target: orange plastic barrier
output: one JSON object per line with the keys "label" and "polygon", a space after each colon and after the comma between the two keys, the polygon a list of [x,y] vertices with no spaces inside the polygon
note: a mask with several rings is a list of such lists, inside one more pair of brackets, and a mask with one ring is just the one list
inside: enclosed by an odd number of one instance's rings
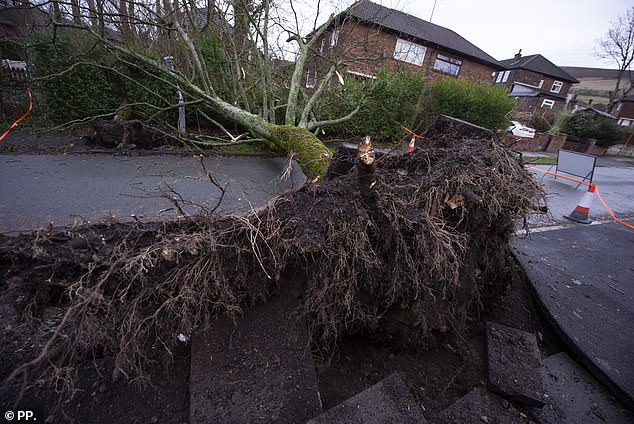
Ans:
{"label": "orange plastic barrier", "polygon": [[33,103],[32,100],[32,96],[30,88],[27,88],[28,93],[29,97],[29,107],[26,113],[13,123],[0,137],[0,141],[4,139],[9,132],[22,120],[31,112]]}

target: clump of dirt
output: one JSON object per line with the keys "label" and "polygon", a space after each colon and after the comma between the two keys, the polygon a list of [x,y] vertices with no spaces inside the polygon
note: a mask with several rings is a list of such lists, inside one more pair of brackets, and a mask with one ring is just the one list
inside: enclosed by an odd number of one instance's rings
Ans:
{"label": "clump of dirt", "polygon": [[94,145],[110,148],[124,147],[129,148],[153,149],[163,146],[181,146],[183,143],[177,138],[172,135],[171,131],[153,127],[148,125],[141,121],[137,120],[124,121],[118,120],[98,120],[93,123],[94,135],[88,137],[88,145]]}
{"label": "clump of dirt", "polygon": [[507,286],[509,269],[508,240],[514,230],[516,220],[533,212],[544,193],[509,152],[485,140],[436,139],[405,156],[385,155],[378,160],[370,196],[360,196],[354,172],[274,199],[268,206],[247,216],[197,216],[182,222],[143,224],[105,224],[43,232],[15,238],[0,237],[0,303],[14,305],[25,319],[36,318],[52,307],[61,310],[46,337],[37,342],[21,366],[3,372],[8,381],[36,379],[69,394],[77,377],[77,363],[106,355],[113,358],[108,371],[114,380],[141,376],[148,365],[172,356],[179,343],[175,335],[190,334],[220,313],[235,318],[244,308],[277,293],[290,269],[305,274],[304,305],[314,345],[329,353],[342,335],[361,334],[412,348],[431,344],[439,334],[463,335],[468,318],[478,313]]}

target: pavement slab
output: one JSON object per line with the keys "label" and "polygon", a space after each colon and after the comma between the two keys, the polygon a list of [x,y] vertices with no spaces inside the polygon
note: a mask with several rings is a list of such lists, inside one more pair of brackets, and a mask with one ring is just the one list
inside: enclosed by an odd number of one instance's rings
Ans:
{"label": "pavement slab", "polygon": [[525,269],[537,301],[555,328],[569,345],[581,363],[587,367],[593,375],[610,388],[618,398],[630,408],[634,408],[634,339],[633,335],[634,307],[634,231],[618,224],[609,224],[585,226],[536,233],[514,242],[515,255]]}
{"label": "pavement slab", "polygon": [[390,423],[397,424],[423,424],[427,422],[422,413],[422,408],[416,401],[407,386],[399,375],[395,373],[389,376],[378,383],[309,421],[307,424],[337,424],[341,423],[352,424],[386,424]]}
{"label": "pavement slab", "polygon": [[487,322],[487,335],[488,389],[510,399],[534,406],[544,406],[544,390],[541,369],[541,358],[536,338],[533,334],[498,324]]}
{"label": "pavement slab", "polygon": [[322,412],[306,324],[301,314],[301,287],[297,287],[285,288],[279,301],[260,304],[244,312],[244,316],[238,319],[236,325],[229,319],[220,319],[204,331],[195,335],[192,340],[190,386],[190,420],[191,424],[226,423],[302,423]]}
{"label": "pavement slab", "polygon": [[634,415],[630,412],[608,392],[606,388],[599,383],[580,366],[564,353],[560,353],[543,360],[543,369],[544,381],[548,397],[548,403],[542,409],[535,409],[534,414],[540,424],[589,424],[596,423],[629,424],[634,422]]}
{"label": "pavement slab", "polygon": [[440,424],[526,424],[526,418],[506,400],[488,391],[484,387],[480,387],[473,390],[455,402],[442,412],[439,415],[435,423]]}

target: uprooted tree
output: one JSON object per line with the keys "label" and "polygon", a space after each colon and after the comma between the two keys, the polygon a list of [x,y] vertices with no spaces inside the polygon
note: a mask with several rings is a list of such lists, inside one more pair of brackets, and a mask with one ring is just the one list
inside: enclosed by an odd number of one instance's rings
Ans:
{"label": "uprooted tree", "polygon": [[[315,107],[326,86],[342,66],[343,50],[326,57],[316,44],[335,24],[333,15],[318,27],[319,1],[312,30],[306,38],[291,0],[289,17],[288,10],[267,0],[244,0],[195,2],[149,1],[133,1],[105,2],[101,0],[73,0],[69,3],[55,0],[50,3],[38,4],[37,9],[48,11],[50,31],[49,40],[39,39],[35,46],[54,42],[65,31],[84,32],[94,40],[85,50],[100,48],[111,54],[115,61],[140,75],[148,76],[170,88],[171,93],[184,92],[188,103],[213,112],[212,116],[202,115],[228,133],[218,121],[232,123],[265,142],[274,150],[293,154],[310,180],[323,178],[332,154],[313,132],[326,125],[339,123],[351,118],[360,108],[354,108],[343,116],[321,121],[315,115]],[[216,64],[206,60],[203,51],[210,33],[216,34],[221,42],[229,80],[221,90],[217,85]],[[288,43],[294,46],[294,65],[285,80],[278,75],[284,73],[278,65],[282,47],[271,46],[273,29],[285,35]],[[108,69],[115,76],[133,84],[135,79],[113,64],[95,63],[79,60],[53,75],[38,75],[40,79],[62,76],[80,66],[96,66]],[[312,56],[319,56],[325,71],[318,80],[314,71],[310,82],[312,90],[303,90],[306,61]],[[139,105],[124,103],[109,116],[125,116],[125,110]],[[172,68],[162,61],[165,56],[173,56],[177,66]],[[135,87],[156,94],[154,87]],[[173,100],[166,109],[179,107]]]}
{"label": "uprooted tree", "polygon": [[[230,43],[235,63],[231,102],[220,96],[196,47],[196,5],[161,2],[152,7],[138,2],[112,4],[96,1],[53,4],[54,28],[69,27],[84,30],[126,64],[161,79],[175,90],[177,86],[224,118],[238,124],[285,152],[294,152],[309,179],[322,177],[330,163],[331,178],[275,199],[267,207],[244,216],[195,215],[175,222],[102,224],[48,231],[13,238],[0,236],[0,300],[13,305],[24,319],[37,318],[48,308],[59,312],[40,343],[30,341],[32,352],[4,380],[9,384],[45,383],[67,394],[78,377],[78,364],[99,357],[111,358],[111,376],[133,378],[142,375],[147,365],[173,353],[180,334],[192,334],[220,314],[236,317],[245,305],[274,298],[280,286],[295,278],[304,282],[303,306],[315,347],[329,349],[344,334],[368,333],[400,344],[418,346],[433,342],[433,333],[462,334],[470,317],[478,315],[514,276],[507,245],[517,220],[534,211],[541,199],[542,190],[511,154],[488,138],[472,134],[431,136],[410,155],[375,155],[369,143],[363,143],[356,157],[336,156],[332,163],[329,150],[309,131],[321,125],[310,111],[339,64],[332,62],[323,79],[303,101],[300,88],[305,57],[323,26],[307,41],[294,33],[300,51],[288,85],[283,123],[277,120],[278,100],[272,90],[253,98],[247,84],[271,85],[266,66],[253,66],[263,72],[251,82],[244,79],[250,70],[241,60],[267,61],[254,46],[265,45],[269,1],[261,3],[262,8],[236,0],[233,6],[249,5],[236,17],[235,32],[244,34],[247,26],[260,28],[259,42]],[[125,37],[178,42],[183,48],[182,62],[191,61],[187,71],[175,71],[108,36],[108,29],[116,23]],[[206,10],[216,10],[219,4],[209,1]],[[74,19],[62,19],[65,7]]]}
{"label": "uprooted tree", "polygon": [[235,318],[245,306],[274,298],[282,285],[299,280],[304,284],[303,305],[313,343],[316,348],[330,349],[341,335],[362,333],[400,345],[424,346],[434,342],[433,333],[447,333],[461,337],[470,318],[477,317],[517,277],[507,245],[518,221],[534,211],[542,196],[541,189],[512,154],[489,139],[450,136],[430,138],[410,155],[377,155],[365,141],[355,157],[336,153],[326,181],[274,199],[267,207],[246,216],[197,216],[169,223],[96,224],[77,228],[38,232],[20,237],[0,236],[0,271],[7,281],[0,285],[0,300],[15,307],[24,319],[40,317],[45,310],[58,310],[51,329],[46,321],[33,320],[48,329],[41,344],[28,340],[32,355],[21,354],[20,365],[5,379],[18,391],[34,380],[52,385],[59,392],[68,393],[78,377],[78,365],[93,358],[108,358],[113,378],[141,376],[148,365],[171,356],[181,334],[190,335],[211,322],[219,313]]}

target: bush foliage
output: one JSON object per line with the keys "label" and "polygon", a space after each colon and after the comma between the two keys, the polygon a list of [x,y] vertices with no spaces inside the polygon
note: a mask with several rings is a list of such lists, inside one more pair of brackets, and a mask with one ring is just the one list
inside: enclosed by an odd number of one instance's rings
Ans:
{"label": "bush foliage", "polygon": [[396,142],[408,135],[399,125],[403,125],[422,133],[435,117],[441,114],[449,115],[491,129],[505,129],[508,125],[508,116],[517,106],[516,100],[507,96],[506,89],[481,83],[447,78],[430,82],[419,74],[407,72],[394,73],[381,72],[375,81],[360,81],[350,78],[342,85],[330,91],[325,97],[318,112],[320,119],[330,119],[348,114],[361,100],[363,106],[357,115],[350,121],[326,128],[327,135],[360,137],[369,134],[380,140]]}
{"label": "bush foliage", "polygon": [[343,86],[339,85],[331,89],[324,97],[317,111],[320,120],[333,119],[344,116],[361,104],[361,110],[350,120],[343,123],[326,127],[325,131],[329,135],[344,137],[361,137],[369,134],[379,140],[396,142],[405,135],[399,124],[412,127],[418,112],[418,106],[425,82],[421,75],[407,72],[391,73],[383,71],[377,75],[377,80],[359,80],[349,76]]}
{"label": "bush foliage", "polygon": [[[128,54],[114,53],[83,34],[69,30],[57,35],[56,44],[40,42],[30,51],[29,60],[32,66],[37,89],[47,108],[48,117],[55,125],[97,116],[112,117],[116,111],[123,118],[157,122],[163,120],[176,121],[176,108],[163,110],[176,103],[176,91],[173,83],[146,65],[141,59]],[[326,134],[332,137],[361,137],[368,134],[381,141],[396,142],[408,137],[400,125],[422,132],[437,115],[446,114],[492,129],[506,128],[508,122],[507,117],[516,105],[515,100],[507,96],[504,89],[485,84],[447,78],[431,82],[419,73],[381,71],[375,79],[359,80],[349,76],[343,85],[332,82],[314,111],[319,120],[335,119],[346,115],[360,105],[360,110],[352,120],[325,128]],[[197,40],[199,50],[210,71],[210,77],[215,90],[221,97],[231,101],[236,100],[236,86],[222,42],[217,34],[210,32]],[[137,54],[159,62],[163,59],[157,50],[136,46],[129,46]],[[185,69],[189,65],[177,46],[174,54],[176,63]],[[187,107],[187,116],[197,115],[199,105]],[[258,104],[256,92],[253,99]],[[191,100],[185,92],[185,100]]]}
{"label": "bush foliage", "polygon": [[90,65],[98,63],[109,66],[107,53],[84,38],[66,32],[57,34],[56,44],[45,43],[47,39],[43,37],[35,41],[41,41],[29,52],[30,75],[34,78],[34,86],[46,106],[48,118],[55,124],[59,124],[92,116],[106,114],[115,109],[121,103],[121,98],[114,88],[117,87],[115,73]]}
{"label": "bush foliage", "polygon": [[[119,53],[115,54],[97,44],[85,34],[75,31],[66,31],[57,35],[55,43],[50,43],[51,35],[45,34],[38,37],[34,48],[30,49],[28,57],[35,86],[45,103],[48,117],[55,125],[102,115],[112,116],[117,111],[124,119],[139,119],[154,122],[167,119],[175,121],[177,112],[176,108],[161,111],[177,102],[176,89],[171,81],[132,55]],[[218,36],[211,31],[201,38],[199,45],[202,56],[211,71],[211,80],[220,96],[228,95],[230,84],[228,77],[228,65]],[[127,45],[136,54],[159,62],[163,59],[157,50],[133,45]],[[196,113],[196,107],[188,107],[188,116]]]}
{"label": "bush foliage", "polygon": [[616,144],[620,141],[622,134],[621,128],[615,120],[606,117],[596,116],[590,113],[582,112],[576,112],[570,116],[562,129],[567,135],[583,140],[594,139],[598,145],[607,147]]}
{"label": "bush foliage", "polygon": [[443,78],[426,86],[421,103],[419,118],[423,129],[437,116],[443,114],[458,118],[489,129],[503,129],[507,127],[509,122],[508,116],[517,106],[517,101],[513,98],[509,97],[505,88],[477,82],[447,78]]}

